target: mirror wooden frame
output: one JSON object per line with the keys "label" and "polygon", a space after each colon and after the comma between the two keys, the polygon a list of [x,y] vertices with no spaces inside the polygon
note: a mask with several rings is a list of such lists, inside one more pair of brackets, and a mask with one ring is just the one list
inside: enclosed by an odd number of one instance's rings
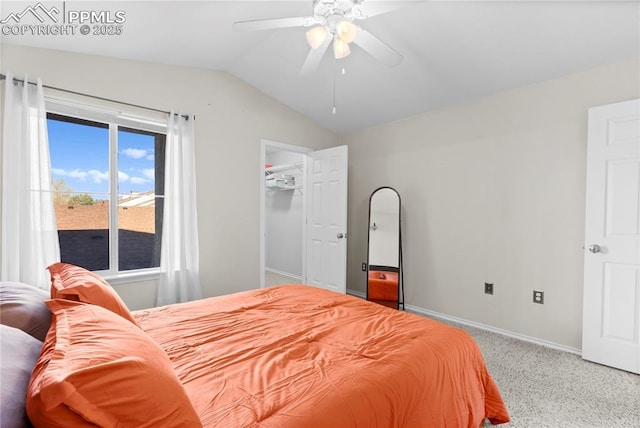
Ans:
{"label": "mirror wooden frame", "polygon": [[[404,310],[404,292],[403,269],[402,253],[401,210],[401,198],[398,192],[394,188],[387,186],[382,186],[373,191],[369,198],[369,213],[368,218],[366,280],[366,299],[395,309],[400,309]],[[379,191],[393,192],[397,198],[397,266],[389,261],[392,259],[387,259],[385,263],[380,263],[380,259],[372,261],[372,232],[378,231],[379,225],[374,217],[372,220],[372,202],[374,202],[374,197]],[[393,228],[396,220],[390,219],[388,224]],[[389,214],[395,215],[394,209]],[[387,224],[380,223],[384,228]],[[392,229],[391,233],[395,233]]]}

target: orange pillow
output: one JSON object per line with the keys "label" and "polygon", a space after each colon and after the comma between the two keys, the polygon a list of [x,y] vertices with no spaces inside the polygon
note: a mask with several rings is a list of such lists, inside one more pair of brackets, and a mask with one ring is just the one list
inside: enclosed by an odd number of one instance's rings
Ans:
{"label": "orange pillow", "polygon": [[109,311],[99,306],[65,300],[55,299],[46,302],[53,314],[52,326],[30,380],[27,392],[27,413],[34,426],[165,427],[203,427],[183,387],[173,369],[171,362],[160,346],[142,330]]}
{"label": "orange pillow", "polygon": [[125,304],[113,288],[102,278],[98,275],[81,267],[75,265],[64,263],[54,263],[48,267],[51,277],[51,299],[64,299],[83,302],[101,306],[121,316],[136,325],[138,325]]}
{"label": "orange pillow", "polygon": [[[36,426],[40,426],[40,422],[44,423],[49,420],[55,420],[59,427],[80,427],[86,424],[86,421],[78,414],[62,406],[58,406],[54,408],[45,410],[38,400],[29,401],[29,396],[42,387],[43,375],[54,352],[56,341],[56,317],[51,317],[51,324],[45,339],[39,356],[31,374],[27,389],[26,408],[31,408],[32,415],[30,421]],[[46,420],[38,416],[39,415],[46,415]],[[29,409],[27,413],[29,416]]]}

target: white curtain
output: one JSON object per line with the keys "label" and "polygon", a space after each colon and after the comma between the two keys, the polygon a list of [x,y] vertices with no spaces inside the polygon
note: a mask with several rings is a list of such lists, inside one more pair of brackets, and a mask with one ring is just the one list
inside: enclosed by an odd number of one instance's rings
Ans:
{"label": "white curtain", "polygon": [[49,289],[49,278],[45,267],[60,260],[59,243],[51,190],[51,182],[50,159],[43,89],[41,79],[30,83],[26,76],[23,83],[15,82],[12,73],[7,73],[5,84],[2,136],[2,226],[1,265],[0,280],[22,282],[34,285],[45,289]]}
{"label": "white curtain", "polygon": [[158,306],[202,298],[199,279],[199,248],[196,203],[195,157],[194,138],[194,116],[185,117],[172,111],[168,121],[166,145],[164,210],[161,247],[161,274],[157,302]]}

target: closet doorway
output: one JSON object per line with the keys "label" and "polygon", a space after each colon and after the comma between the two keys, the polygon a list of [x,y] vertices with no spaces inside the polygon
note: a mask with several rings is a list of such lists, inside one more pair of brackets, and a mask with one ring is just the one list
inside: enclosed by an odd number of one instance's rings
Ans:
{"label": "closet doorway", "polygon": [[283,284],[302,283],[306,275],[306,233],[305,229],[306,205],[304,195],[306,178],[305,173],[306,154],[312,151],[308,148],[263,140],[261,144],[261,256],[261,287]]}
{"label": "closet doorway", "polygon": [[[260,184],[260,286],[294,283],[302,283],[346,294],[347,206],[348,170],[348,147],[344,145],[315,151],[308,148],[266,141],[261,141]],[[270,283],[265,281],[268,273]]]}

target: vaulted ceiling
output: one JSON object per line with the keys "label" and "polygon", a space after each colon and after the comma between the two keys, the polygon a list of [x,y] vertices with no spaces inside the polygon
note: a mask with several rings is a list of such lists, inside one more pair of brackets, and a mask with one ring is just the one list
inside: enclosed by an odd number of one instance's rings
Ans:
{"label": "vaulted ceiling", "polygon": [[[226,71],[337,133],[350,133],[366,127],[477,98],[499,91],[568,74],[600,65],[640,56],[640,2],[633,1],[402,1],[402,8],[357,23],[401,54],[404,60],[394,68],[384,65],[355,45],[347,58],[336,60],[328,51],[316,72],[301,76],[300,69],[309,50],[305,37],[306,28],[290,28],[249,32],[236,31],[232,24],[236,21],[269,18],[307,16],[312,13],[312,0],[293,1],[139,1],[43,2],[77,10],[125,11],[122,35],[108,37],[3,35],[2,42],[216,70]],[[19,12],[35,2],[3,2],[0,13],[3,19],[11,12]]]}

